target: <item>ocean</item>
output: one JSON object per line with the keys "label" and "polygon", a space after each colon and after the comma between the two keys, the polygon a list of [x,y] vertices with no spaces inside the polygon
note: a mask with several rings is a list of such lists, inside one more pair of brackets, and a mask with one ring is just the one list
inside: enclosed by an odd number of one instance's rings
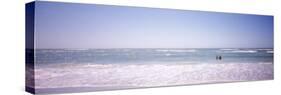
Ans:
{"label": "ocean", "polygon": [[[159,63],[174,64],[178,63],[191,64],[199,64],[204,63],[208,64],[217,63],[226,63],[224,64],[231,63],[273,63],[273,49],[36,49],[36,64],[71,64],[69,63],[78,64],[109,64],[148,64]],[[215,58],[220,55],[222,58],[220,61]]]}
{"label": "ocean", "polygon": [[264,48],[254,49],[232,49],[185,49],[163,48],[156,49],[35,49],[35,64],[34,68],[28,68],[27,74],[34,75],[35,86],[33,84],[32,79],[27,79],[27,83],[28,87],[35,88],[38,93],[66,92],[112,90],[121,89],[164,86],[187,85],[193,84],[214,83],[246,81],[269,80],[273,79],[273,56],[274,52],[273,49]]}

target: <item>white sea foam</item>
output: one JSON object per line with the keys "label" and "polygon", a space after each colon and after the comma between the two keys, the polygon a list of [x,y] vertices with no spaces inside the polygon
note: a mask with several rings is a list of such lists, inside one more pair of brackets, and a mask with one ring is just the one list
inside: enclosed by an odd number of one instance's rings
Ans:
{"label": "white sea foam", "polygon": [[220,49],[220,50],[225,51],[229,51],[236,50],[240,50],[238,49],[234,49],[228,48],[230,49]]}
{"label": "white sea foam", "polygon": [[77,51],[88,50],[90,49],[78,48],[75,48],[71,49],[65,49],[63,50],[68,50]]}
{"label": "white sea foam", "polygon": [[248,49],[250,50],[246,49],[245,50],[239,49],[219,49],[221,50],[217,52],[231,53],[255,53],[259,51],[256,50],[252,50]]}
{"label": "white sea foam", "polygon": [[268,50],[269,51],[274,49],[255,49],[258,50]]}
{"label": "white sea foam", "polygon": [[168,53],[166,54],[164,55],[166,56],[171,56],[173,54]]}
{"label": "white sea foam", "polygon": [[169,50],[162,49],[157,50],[155,51],[162,52],[195,52],[197,51],[193,49],[181,50],[175,50],[167,49]]}
{"label": "white sea foam", "polygon": [[255,53],[259,51],[266,51],[268,53],[273,53],[273,49],[243,49],[245,50],[241,49],[219,49],[221,50],[217,52],[221,52],[232,53]]}
{"label": "white sea foam", "polygon": [[237,50],[233,51],[230,52],[234,53],[256,53],[258,51],[252,50]]}
{"label": "white sea foam", "polygon": [[260,80],[273,79],[273,64],[246,64],[232,63],[230,64],[137,64],[91,64],[67,64],[56,66],[56,65],[43,68],[36,68],[35,73],[35,88],[50,88],[73,87],[110,87],[139,87],[160,86],[175,85],[204,83],[232,81],[239,81]]}
{"label": "white sea foam", "polygon": [[274,51],[267,51],[267,53],[274,53]]}

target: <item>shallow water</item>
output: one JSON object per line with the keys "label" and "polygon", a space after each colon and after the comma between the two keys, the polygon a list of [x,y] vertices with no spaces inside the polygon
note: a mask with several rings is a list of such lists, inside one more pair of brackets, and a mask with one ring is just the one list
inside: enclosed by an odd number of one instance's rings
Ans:
{"label": "shallow water", "polygon": [[[130,88],[164,86],[191,84],[193,84],[227,82],[244,81],[263,80],[268,80],[273,79],[273,49],[40,49],[36,50],[35,67],[34,69],[35,73],[35,89],[47,89],[45,91],[56,88],[90,88],[94,90],[104,90]],[[222,60],[217,60],[215,56],[222,56]]]}
{"label": "shallow water", "polygon": [[43,68],[35,69],[35,79],[37,88],[52,88],[75,87],[95,87],[100,88],[109,87],[139,87],[162,86],[189,84],[207,83],[220,82],[243,81],[258,80],[264,80],[273,79],[273,64],[252,64],[247,63],[243,64],[139,64],[135,65],[131,64],[104,64],[106,65],[98,64],[66,64],[58,66],[54,66],[52,65],[47,68]]}

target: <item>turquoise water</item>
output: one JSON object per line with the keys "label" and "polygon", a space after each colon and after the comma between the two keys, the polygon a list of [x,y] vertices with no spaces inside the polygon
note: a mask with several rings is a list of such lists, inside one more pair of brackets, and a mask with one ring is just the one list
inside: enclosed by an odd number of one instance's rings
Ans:
{"label": "turquoise water", "polygon": [[[216,63],[273,63],[273,49],[184,49],[163,48],[159,49],[37,49],[35,53],[35,60],[36,64],[54,64],[69,63],[80,64],[84,63],[91,64],[91,63],[96,64],[127,64],[125,63],[132,64],[141,64],[166,63],[170,64],[177,63],[183,63],[185,64],[194,63],[198,64],[203,63],[211,63],[209,64]],[[221,56],[222,58],[221,60],[217,60],[215,56]]]}

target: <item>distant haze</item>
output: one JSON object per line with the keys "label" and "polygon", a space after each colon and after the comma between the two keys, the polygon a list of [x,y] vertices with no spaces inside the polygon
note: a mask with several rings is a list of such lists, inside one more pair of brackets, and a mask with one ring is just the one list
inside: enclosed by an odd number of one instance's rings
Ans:
{"label": "distant haze", "polygon": [[253,15],[234,14],[226,13],[203,12],[197,11],[176,10],[168,9],[128,7],[101,5],[81,4],[57,3],[52,2],[36,1],[36,31],[36,42],[36,47],[39,48],[273,48],[273,16]]}

